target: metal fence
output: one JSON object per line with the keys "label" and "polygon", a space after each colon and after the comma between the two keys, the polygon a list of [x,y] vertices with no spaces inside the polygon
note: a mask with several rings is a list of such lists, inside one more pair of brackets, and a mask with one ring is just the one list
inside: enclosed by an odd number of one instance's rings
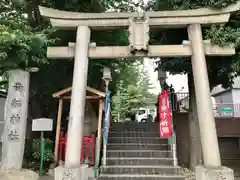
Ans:
{"label": "metal fence", "polygon": [[[218,104],[214,104],[213,107],[214,116],[217,117],[240,117],[240,104],[222,103]],[[175,93],[174,98],[174,103],[173,110],[176,112],[188,112],[189,106],[189,93]]]}
{"label": "metal fence", "polygon": [[175,93],[173,97],[173,94],[171,99],[173,100],[173,111],[187,112],[189,108],[189,93]]}

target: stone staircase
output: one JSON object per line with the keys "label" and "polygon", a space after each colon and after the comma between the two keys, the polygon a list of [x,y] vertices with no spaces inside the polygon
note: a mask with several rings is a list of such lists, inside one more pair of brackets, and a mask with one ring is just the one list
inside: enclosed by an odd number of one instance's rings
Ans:
{"label": "stone staircase", "polygon": [[129,122],[127,123],[113,123],[110,129],[107,147],[107,153],[106,166],[101,166],[99,180],[182,180],[184,179],[180,171],[180,167],[173,167],[173,154],[170,150],[167,139],[159,139],[159,129],[158,124],[154,123],[137,123]]}

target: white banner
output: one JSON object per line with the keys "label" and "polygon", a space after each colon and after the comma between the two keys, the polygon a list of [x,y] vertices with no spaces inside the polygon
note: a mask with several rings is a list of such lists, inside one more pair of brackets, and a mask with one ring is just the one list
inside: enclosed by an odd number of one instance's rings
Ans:
{"label": "white banner", "polygon": [[21,169],[23,160],[24,149],[25,145],[25,138],[28,109],[29,84],[30,77],[29,72],[19,70],[13,70],[9,72],[9,84],[8,93],[5,105],[5,111],[4,124],[5,122],[4,131],[2,137],[3,146],[2,147],[2,153],[1,164],[2,168],[7,169]]}

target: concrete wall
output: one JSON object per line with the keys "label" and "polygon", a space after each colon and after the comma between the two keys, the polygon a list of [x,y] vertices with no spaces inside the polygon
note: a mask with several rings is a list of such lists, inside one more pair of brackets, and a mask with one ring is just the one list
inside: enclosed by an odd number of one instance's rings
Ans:
{"label": "concrete wall", "polygon": [[[5,98],[0,98],[0,137],[1,137],[1,136],[3,132],[4,126],[4,112],[5,102]],[[1,141],[1,139],[2,138],[0,138],[0,143]]]}
{"label": "concrete wall", "polygon": [[[240,174],[240,118],[216,118],[216,125],[218,137],[221,156],[222,161],[223,165],[233,168],[235,171],[235,175],[239,176]],[[188,121],[188,114],[186,113],[175,113],[173,119],[174,117],[174,122],[176,127],[177,149],[177,155],[179,160],[179,164],[182,165],[186,165],[188,162],[188,156],[189,152],[188,143],[189,138]]]}
{"label": "concrete wall", "polygon": [[236,104],[240,104],[240,89],[233,89],[232,91],[233,103]]}

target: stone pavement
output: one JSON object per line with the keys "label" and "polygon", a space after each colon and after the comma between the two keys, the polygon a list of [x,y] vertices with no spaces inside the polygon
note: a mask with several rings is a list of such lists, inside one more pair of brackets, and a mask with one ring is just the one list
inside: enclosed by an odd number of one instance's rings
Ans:
{"label": "stone pavement", "polygon": [[38,178],[40,179],[38,180],[54,180],[54,177],[52,176],[43,176]]}

